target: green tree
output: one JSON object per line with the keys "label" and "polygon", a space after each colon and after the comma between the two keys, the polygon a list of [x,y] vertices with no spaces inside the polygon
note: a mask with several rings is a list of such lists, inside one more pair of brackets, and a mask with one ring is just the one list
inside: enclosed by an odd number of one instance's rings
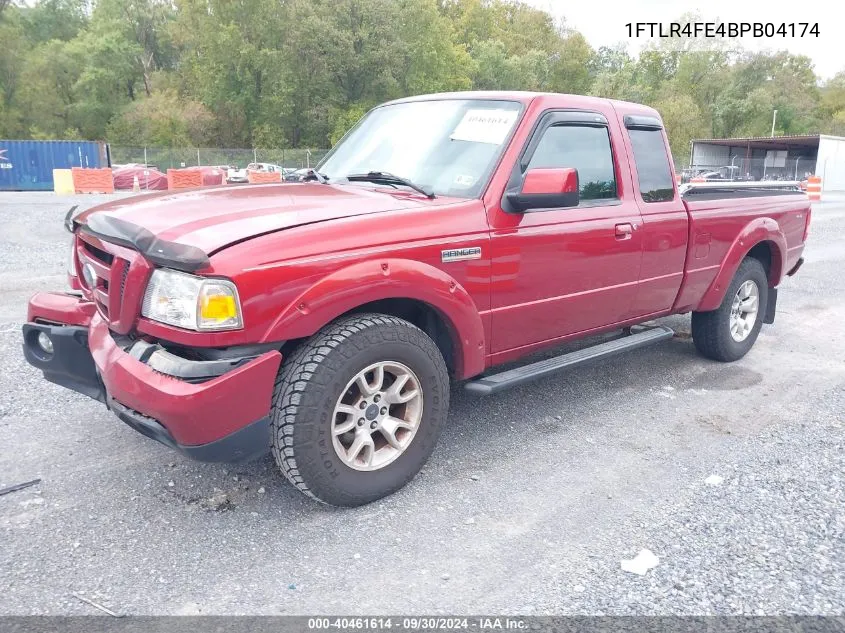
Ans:
{"label": "green tree", "polygon": [[550,80],[548,90],[559,92],[575,94],[588,94],[593,82],[593,77],[590,67],[595,53],[581,33],[568,30],[556,45],[552,58],[550,73]]}
{"label": "green tree", "polygon": [[473,87],[479,90],[550,90],[551,71],[553,59],[543,51],[531,50],[521,55],[508,55],[504,43],[498,40],[477,43],[474,50]]}
{"label": "green tree", "polygon": [[196,147],[213,144],[214,140],[209,133],[213,126],[214,117],[208,109],[198,102],[184,99],[173,89],[165,89],[160,91],[154,91],[151,97],[134,101],[109,125],[108,134],[110,140],[115,143],[135,146]]}
{"label": "green tree", "polygon": [[731,69],[723,89],[713,100],[714,132],[721,136],[744,135],[766,135],[770,133],[774,109],[778,110],[776,133],[797,134],[816,131],[819,125],[820,94],[810,58],[782,52],[745,54]]}
{"label": "green tree", "polygon": [[593,82],[589,94],[607,98],[639,102],[643,102],[645,93],[640,85],[639,80],[640,71],[636,60],[629,56],[623,47],[609,48],[603,46],[592,60],[590,71],[593,77]]}
{"label": "green tree", "polygon": [[689,161],[690,143],[693,139],[709,136],[710,128],[703,115],[702,111],[691,96],[667,86],[658,99],[653,105],[661,115],[670,143],[672,153],[676,166],[683,166]]}
{"label": "green tree", "polygon": [[25,113],[29,132],[33,137],[44,136],[61,139],[68,130],[78,130],[79,125],[75,117],[74,108],[77,101],[75,87],[85,60],[79,53],[79,49],[70,43],[55,39],[38,45],[32,50],[25,63],[21,75],[21,85],[18,96],[21,109]]}
{"label": "green tree", "polygon": [[[516,89],[590,94],[645,103],[661,110],[677,159],[685,155],[691,137],[769,134],[773,109],[778,109],[777,133],[845,132],[845,75],[841,74],[820,87],[809,58],[783,52],[742,53],[739,43],[712,39],[661,40],[634,57],[622,45],[593,50],[583,36],[546,12],[519,0],[183,0],[32,0],[16,3],[0,0],[0,136],[32,138],[80,137],[149,144],[209,144],[232,147],[324,147],[335,141],[368,109],[387,100],[420,93],[473,89]],[[682,23],[701,20],[691,13],[676,20]]]}
{"label": "green tree", "polygon": [[169,32],[179,57],[177,72],[180,76],[182,91],[205,105],[218,119],[218,142],[224,146],[250,146],[252,129],[268,120],[270,116],[279,117],[281,107],[290,107],[285,80],[287,73],[284,57],[279,47],[289,30],[285,26],[280,5],[270,0],[245,0],[235,3],[224,0],[177,0],[177,16]]}
{"label": "green tree", "polygon": [[521,2],[498,0],[457,0],[443,3],[443,10],[454,26],[456,41],[474,53],[476,46],[485,42],[498,41],[503,43],[508,55],[521,55],[535,49],[553,53],[559,38],[558,27],[550,14]]}
{"label": "green tree", "polygon": [[841,71],[824,85],[821,89],[820,93],[821,105],[821,116],[824,122],[822,131],[830,134],[841,135],[845,135],[845,71]]}
{"label": "green tree", "polygon": [[172,2],[161,0],[99,0],[93,13],[91,22],[92,29],[102,34],[108,32],[132,44],[133,56],[131,60],[142,82],[146,97],[151,95],[151,76],[155,71],[171,67],[174,60],[174,52],[170,36],[169,26],[176,17]]}
{"label": "green tree", "polygon": [[25,137],[27,133],[24,112],[19,106],[18,95],[21,84],[21,76],[23,68],[30,53],[31,46],[24,30],[19,10],[14,6],[0,14],[0,80],[0,137],[11,138]]}
{"label": "green tree", "polygon": [[82,60],[78,76],[72,87],[73,102],[70,109],[75,126],[88,138],[104,138],[107,124],[128,103],[136,98],[136,87],[141,81],[142,71],[135,62],[141,50],[136,43],[128,39],[118,30],[103,29],[99,26],[70,41],[66,46],[73,59]]}
{"label": "green tree", "polygon": [[329,141],[332,146],[338,142],[366,113],[366,108],[360,105],[353,105],[346,110],[336,113],[333,118],[334,122],[332,130],[329,137]]}
{"label": "green tree", "polygon": [[472,60],[464,45],[455,42],[454,30],[450,21],[439,13],[436,0],[399,0],[397,18],[398,25],[396,33],[398,47],[400,51],[395,68],[399,82],[399,90],[395,97],[434,92],[464,90],[472,88],[471,75]]}
{"label": "green tree", "polygon": [[78,35],[88,24],[87,0],[42,0],[31,7],[24,7],[21,11],[28,37],[35,44],[56,40],[69,41]]}

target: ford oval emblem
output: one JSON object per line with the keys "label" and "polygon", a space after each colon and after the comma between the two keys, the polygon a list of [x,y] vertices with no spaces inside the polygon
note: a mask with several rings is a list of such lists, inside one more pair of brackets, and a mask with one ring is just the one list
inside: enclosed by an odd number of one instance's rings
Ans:
{"label": "ford oval emblem", "polygon": [[87,262],[82,268],[82,274],[87,286],[92,289],[92,290],[96,288],[97,276],[94,266]]}

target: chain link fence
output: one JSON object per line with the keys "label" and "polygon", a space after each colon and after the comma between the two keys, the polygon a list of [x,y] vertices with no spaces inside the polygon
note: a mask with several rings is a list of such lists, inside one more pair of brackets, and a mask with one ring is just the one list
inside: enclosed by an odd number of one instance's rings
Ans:
{"label": "chain link fence", "polygon": [[110,145],[111,164],[116,165],[133,163],[152,166],[163,172],[169,169],[199,166],[227,166],[235,168],[245,168],[248,164],[257,162],[277,164],[283,167],[296,169],[315,166],[327,153],[328,149],[250,149],[137,147]]}
{"label": "chain link fence", "polygon": [[[261,149],[136,147],[110,145],[111,165],[134,163],[152,166],[163,172],[169,169],[199,166],[226,166],[234,168],[244,168],[251,163],[269,163],[295,169],[316,166],[329,150],[325,149]],[[730,164],[694,164],[686,167],[675,163],[676,172],[684,183],[693,178],[705,178],[709,180],[746,181],[783,181],[802,180],[816,172],[816,159],[805,157],[788,156],[773,158],[734,158]]]}
{"label": "chain link fence", "polygon": [[682,182],[687,182],[693,178],[703,178],[707,180],[748,181],[800,181],[816,173],[816,162],[815,158],[789,156],[789,157],[759,158],[748,159],[738,158],[728,165],[711,163],[694,164],[679,171]]}

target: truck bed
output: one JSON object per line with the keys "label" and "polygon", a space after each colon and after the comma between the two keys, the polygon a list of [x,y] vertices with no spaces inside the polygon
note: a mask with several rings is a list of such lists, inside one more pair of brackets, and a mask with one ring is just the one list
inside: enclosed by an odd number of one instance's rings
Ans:
{"label": "truck bed", "polygon": [[748,248],[760,241],[755,234],[770,233],[777,237],[762,242],[755,248],[768,249],[770,279],[775,286],[785,273],[796,265],[803,249],[804,236],[810,220],[811,208],[806,193],[792,189],[767,189],[760,187],[729,187],[721,186],[704,188],[683,194],[683,201],[689,215],[689,235],[683,284],[676,303],[677,311],[683,311],[695,307],[700,310],[718,307],[709,304],[707,295],[722,270],[739,264],[734,260],[748,252]]}
{"label": "truck bed", "polygon": [[796,181],[760,181],[738,182],[720,182],[712,181],[701,183],[689,183],[682,185],[679,189],[681,196],[686,200],[703,200],[758,197],[803,194],[800,188],[800,183]]}

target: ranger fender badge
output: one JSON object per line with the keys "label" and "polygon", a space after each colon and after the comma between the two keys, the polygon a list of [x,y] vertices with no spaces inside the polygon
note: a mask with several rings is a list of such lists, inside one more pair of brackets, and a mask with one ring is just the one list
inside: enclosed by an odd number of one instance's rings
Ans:
{"label": "ranger fender badge", "polygon": [[443,263],[479,259],[481,258],[481,247],[477,246],[475,247],[461,248],[457,249],[441,250],[441,259]]}

